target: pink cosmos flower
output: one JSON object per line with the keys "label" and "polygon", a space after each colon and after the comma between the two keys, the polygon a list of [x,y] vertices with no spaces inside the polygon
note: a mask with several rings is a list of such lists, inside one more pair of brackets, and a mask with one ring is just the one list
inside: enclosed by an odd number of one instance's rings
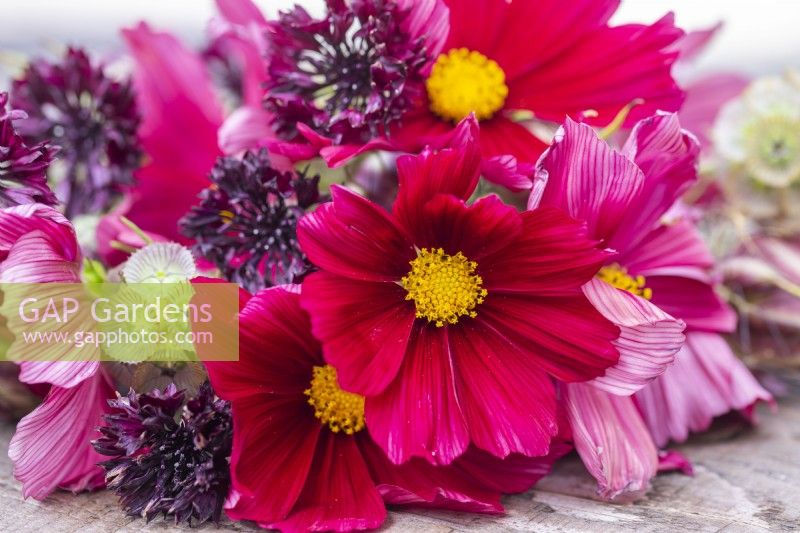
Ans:
{"label": "pink cosmos flower", "polygon": [[[618,252],[600,271],[598,278],[584,287],[585,292],[602,313],[622,328],[619,341],[620,363],[591,384],[567,384],[563,389],[577,449],[591,473],[598,479],[600,494],[611,498],[622,492],[642,490],[659,466],[656,446],[666,445],[665,432],[680,439],[681,433],[671,428],[694,429],[705,429],[711,417],[768,397],[731,353],[718,333],[732,330],[736,316],[716,294],[708,271],[714,262],[690,220],[665,221],[665,215],[696,178],[696,160],[700,150],[695,139],[681,129],[675,114],[659,114],[638,122],[619,153],[602,141],[589,126],[568,120],[540,161],[537,175],[540,179],[531,196],[530,207],[563,207],[574,217],[587,222],[590,236]],[[696,368],[698,358],[717,371],[722,360],[731,368],[718,377]],[[685,347],[680,330],[687,328]],[[718,340],[712,351],[709,336]],[[628,396],[636,391],[636,402]],[[677,403],[683,410],[669,408]],[[706,425],[694,422],[698,416]]]}
{"label": "pink cosmos flower", "polygon": [[321,345],[312,337],[309,317],[301,308],[295,286],[266,289],[250,299],[240,314],[242,352],[237,363],[208,363],[209,374],[217,394],[233,403],[234,439],[231,463],[233,490],[226,509],[230,518],[253,520],[263,527],[291,531],[325,530],[344,531],[379,527],[386,517],[385,504],[431,507],[486,513],[500,513],[499,491],[523,491],[549,471],[551,463],[568,449],[561,444],[554,446],[549,457],[532,459],[516,455],[502,461],[473,448],[449,467],[436,467],[419,458],[402,465],[393,465],[365,430],[364,397],[340,389],[336,369],[323,361]]}
{"label": "pink cosmos flower", "polygon": [[[22,362],[19,380],[25,383],[52,385],[43,403],[20,421],[9,448],[9,456],[14,464],[14,475],[23,485],[23,496],[42,499],[58,487],[78,491],[103,486],[103,472],[95,465],[103,458],[91,448],[90,440],[107,407],[104,401],[114,395],[110,384],[96,362],[64,362]],[[39,204],[30,204],[0,210],[0,283],[76,283],[80,281],[80,253],[73,228],[67,220],[53,208]]]}
{"label": "pink cosmos flower", "polygon": [[620,357],[613,343],[620,331],[594,309],[580,289],[609,257],[587,238],[583,227],[556,208],[543,208],[521,214],[492,195],[468,205],[466,201],[475,190],[480,170],[480,151],[475,138],[477,123],[469,118],[458,127],[454,147],[398,158],[399,192],[391,213],[342,187],[333,186],[332,201],[301,219],[297,233],[304,252],[320,270],[303,281],[302,304],[311,316],[313,332],[322,342],[326,361],[337,368],[343,388],[366,396],[366,418],[371,435],[396,464],[419,456],[440,464],[450,463],[467,450],[470,442],[499,458],[517,452],[530,456],[544,455],[556,430],[556,401],[550,375],[568,382],[596,379]]}
{"label": "pink cosmos flower", "polygon": [[[425,43],[425,59],[418,71],[410,59],[403,62],[410,70],[391,90],[399,92],[379,107],[395,106],[398,112],[374,118],[371,138],[359,141],[351,135],[339,135],[341,120],[349,117],[352,128],[370,124],[376,95],[358,87],[359,80],[373,80],[377,63],[393,61],[393,57],[375,59],[361,57],[358,47],[339,42],[342,53],[327,57],[324,49],[305,37],[309,32],[321,35],[330,25],[349,19],[337,13],[343,9],[338,2],[330,2],[328,19],[317,20],[298,10],[284,14],[279,21],[269,23],[271,69],[274,73],[267,101],[278,124],[300,121],[290,140],[295,144],[274,143],[273,148],[298,159],[319,154],[333,167],[366,150],[380,149],[416,152],[428,145],[439,149],[448,143],[456,123],[473,112],[481,122],[483,175],[513,189],[531,188],[530,176],[534,163],[546,146],[520,122],[532,118],[561,122],[565,116],[590,117],[594,124],[607,125],[624,106],[638,99],[644,103],[633,110],[628,123],[661,109],[676,111],[684,96],[669,72],[679,53],[671,47],[683,32],[674,26],[671,13],[651,25],[633,24],[612,27],[607,23],[619,5],[619,0],[582,0],[568,3],[546,0],[518,0],[510,3],[493,0],[428,0],[420,2],[378,2],[375,8],[410,10],[404,18],[393,11],[391,17],[409,21],[389,33],[388,46],[395,46],[399,35],[403,36],[412,50],[421,36]],[[304,91],[320,80],[294,65],[281,66],[287,58],[306,51],[317,59],[315,74],[330,77],[330,86],[353,93],[352,99],[340,98],[325,110],[335,124],[330,129],[314,109],[314,99],[324,92],[322,87],[309,96]],[[384,43],[371,32],[364,39],[377,39],[369,53]],[[348,75],[345,90],[338,82]]]}

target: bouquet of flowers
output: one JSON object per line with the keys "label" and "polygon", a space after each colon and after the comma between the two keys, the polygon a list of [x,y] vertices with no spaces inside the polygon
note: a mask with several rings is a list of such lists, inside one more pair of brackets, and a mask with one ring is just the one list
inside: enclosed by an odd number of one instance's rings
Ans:
{"label": "bouquet of flowers", "polygon": [[[692,471],[690,459],[666,447],[710,426],[713,418],[734,410],[752,421],[756,403],[773,401],[727,344],[738,318],[719,289],[720,271],[703,235],[705,202],[686,203],[687,191],[697,191],[702,132],[685,130],[678,113],[686,95],[671,72],[698,39],[676,27],[671,14],[651,24],[609,25],[618,1],[576,0],[329,0],[319,18],[298,6],[269,20],[248,0],[216,0],[220,16],[210,24],[208,45],[198,52],[144,23],[122,31],[127,72],[74,47],[55,59],[34,59],[0,97],[0,283],[236,283],[239,287],[239,361],[174,362],[148,359],[144,345],[141,362],[20,360],[1,375],[39,404],[19,422],[8,452],[25,497],[43,499],[55,490],[114,490],[125,512],[149,520],[159,516],[191,524],[228,517],[286,531],[371,529],[382,525],[389,505],[501,514],[501,495],[529,490],[563,456],[575,449],[606,500],[642,495],[660,470]],[[797,127],[782,124],[751,148],[769,161],[746,159],[745,165],[764,186],[784,188],[799,176]],[[742,117],[744,103],[721,114],[722,122]]]}

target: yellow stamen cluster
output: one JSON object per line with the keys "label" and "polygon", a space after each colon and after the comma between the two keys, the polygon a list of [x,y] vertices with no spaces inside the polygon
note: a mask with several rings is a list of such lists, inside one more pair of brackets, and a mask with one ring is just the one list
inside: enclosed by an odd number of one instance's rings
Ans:
{"label": "yellow stamen cluster", "polygon": [[612,264],[601,268],[597,275],[598,278],[619,289],[624,290],[649,300],[652,298],[652,290],[646,287],[646,279],[643,275],[631,276],[627,271],[627,269],[617,264]]}
{"label": "yellow stamen cluster", "polygon": [[476,306],[484,302],[487,292],[483,287],[483,279],[475,273],[477,263],[471,262],[460,252],[452,256],[444,253],[443,249],[430,249],[424,248],[418,251],[418,256],[410,262],[411,271],[400,281],[407,292],[406,300],[413,300],[416,307],[416,316],[434,323],[438,327],[442,327],[446,324],[456,324],[460,316],[477,317]]}
{"label": "yellow stamen cluster", "polygon": [[456,122],[474,112],[477,119],[483,120],[489,119],[502,108],[508,95],[508,88],[505,82],[505,74],[497,63],[478,52],[461,47],[439,55],[426,82],[426,86],[431,110],[442,118]]}
{"label": "yellow stamen cluster", "polygon": [[304,393],[309,398],[308,403],[314,408],[315,416],[322,424],[326,424],[334,433],[343,432],[349,436],[365,428],[364,403],[364,397],[357,394],[344,391],[339,387],[336,370],[332,365],[313,366],[313,375],[310,386]]}
{"label": "yellow stamen cluster", "polygon": [[220,218],[223,222],[227,224],[231,222],[235,216],[234,213],[228,210],[220,210],[219,213]]}

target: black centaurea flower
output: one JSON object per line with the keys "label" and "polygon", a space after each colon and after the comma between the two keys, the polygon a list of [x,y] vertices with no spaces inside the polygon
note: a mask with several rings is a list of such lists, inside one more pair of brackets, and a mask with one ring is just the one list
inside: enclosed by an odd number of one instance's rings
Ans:
{"label": "black centaurea flower", "polygon": [[171,384],[163,391],[156,390],[149,394],[138,394],[132,390],[128,395],[109,402],[115,413],[105,416],[106,426],[99,428],[103,436],[92,443],[97,452],[114,458],[100,464],[106,471],[107,486],[118,494],[122,505],[129,515],[142,517],[149,521],[159,515],[174,517],[175,523],[199,524],[210,520],[219,521],[230,486],[229,460],[232,446],[232,423],[229,404],[215,396],[207,381],[200,389],[197,396],[184,404],[184,393]]}
{"label": "black centaurea flower", "polygon": [[268,61],[270,78],[265,105],[275,116],[274,127],[283,137],[292,140],[297,133],[295,123],[301,122],[340,142],[358,142],[388,131],[391,123],[397,120],[424,91],[422,70],[428,59],[423,38],[411,38],[403,27],[409,11],[400,7],[395,0],[327,0],[327,15],[317,20],[299,5],[281,14],[269,33],[270,45]]}
{"label": "black centaurea flower", "polygon": [[70,47],[60,62],[50,62],[43,59],[33,61],[25,70],[21,78],[13,82],[11,96],[13,106],[26,112],[29,118],[18,126],[26,142],[41,142],[50,139],[61,148],[59,160],[64,163],[64,177],[58,180],[56,192],[65,205],[65,214],[70,218],[76,215],[100,213],[108,209],[123,187],[133,183],[133,171],[139,166],[142,154],[137,135],[140,120],[131,83],[115,81],[108,77],[101,66],[93,65],[85,51]]}
{"label": "black centaurea flower", "polygon": [[212,185],[200,193],[200,202],[180,222],[183,234],[196,240],[194,253],[212,262],[228,280],[238,283],[252,293],[267,286],[298,281],[311,266],[297,243],[296,226],[306,209],[321,200],[318,189],[319,176],[308,177],[292,172],[282,172],[272,167],[266,149],[255,152],[246,152],[242,158],[220,157],[209,175]]}
{"label": "black centaurea flower", "polygon": [[32,203],[43,203],[49,205],[56,205],[58,200],[47,184],[46,171],[52,162],[57,149],[43,142],[28,146],[17,131],[19,124],[26,121],[26,113],[18,111],[7,111],[8,94],[3,92],[0,96],[0,208]]}

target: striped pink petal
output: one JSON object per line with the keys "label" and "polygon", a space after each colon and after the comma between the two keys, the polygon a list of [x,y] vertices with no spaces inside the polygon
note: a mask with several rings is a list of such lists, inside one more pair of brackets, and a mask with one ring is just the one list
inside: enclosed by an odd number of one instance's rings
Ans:
{"label": "striped pink petal", "polygon": [[113,397],[114,391],[107,377],[102,373],[98,373],[73,388],[53,387],[41,406],[20,421],[9,447],[9,456],[14,464],[14,477],[23,484],[23,496],[41,500],[58,488],[62,488],[76,492],[98,488],[104,485],[104,473],[96,464],[104,459],[92,447],[91,440],[99,435],[95,429],[102,424],[102,415],[110,411],[106,401]]}
{"label": "striped pink petal", "polygon": [[563,388],[568,418],[572,429],[575,447],[584,464],[598,483],[598,493],[602,498],[612,499],[624,493],[644,491],[657,472],[658,464],[657,449],[631,398],[609,394],[587,384],[567,384]]}
{"label": "striped pink petal", "polygon": [[620,328],[620,337],[613,342],[620,354],[619,362],[607,370],[605,375],[594,379],[591,383],[596,387],[607,392],[620,395],[628,395],[632,394],[663,373],[674,360],[676,354],[683,345],[685,324],[680,320],[674,318],[643,298],[618,289],[596,278],[583,286],[584,294],[601,314]]}
{"label": "striped pink petal", "polygon": [[772,402],[772,397],[757,381],[732,351],[723,337],[715,333],[691,331],[687,335],[687,343],[678,354],[674,365],[650,385],[636,393],[636,401],[657,445],[664,446],[671,440],[678,442],[685,441],[690,432],[704,431],[710,426],[713,419],[735,409],[750,413],[755,403],[762,401]]}

